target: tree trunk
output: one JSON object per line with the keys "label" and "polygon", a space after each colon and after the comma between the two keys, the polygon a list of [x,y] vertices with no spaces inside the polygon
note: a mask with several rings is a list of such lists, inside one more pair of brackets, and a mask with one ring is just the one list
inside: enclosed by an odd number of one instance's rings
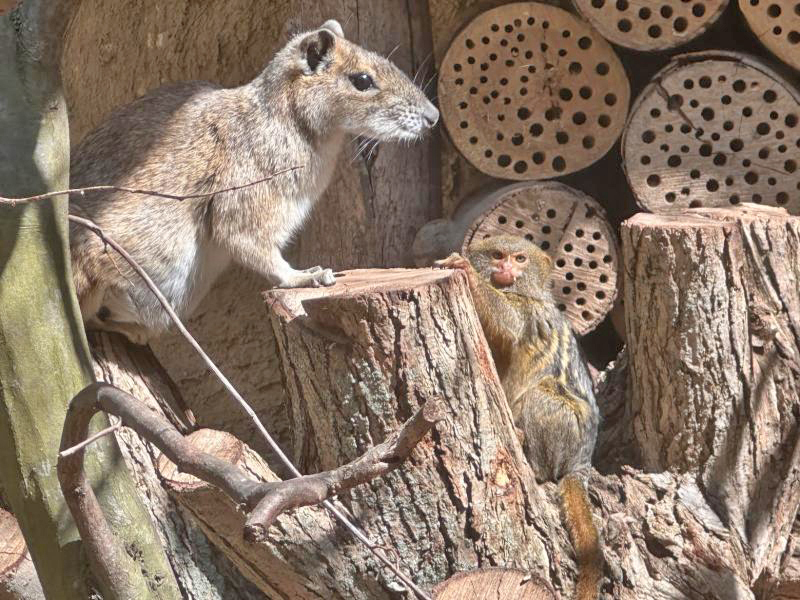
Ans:
{"label": "tree trunk", "polygon": [[626,322],[631,373],[630,410],[634,435],[646,470],[691,475],[700,497],[713,511],[705,527],[721,527],[729,538],[735,575],[750,587],[761,576],[776,575],[800,501],[800,433],[800,291],[800,219],[788,216],[783,210],[749,206],[745,209],[701,209],[679,216],[637,215],[623,225]]}
{"label": "tree trunk", "polygon": [[[66,405],[72,396],[91,381],[91,362],[71,281],[66,228],[67,198],[62,197],[33,204],[0,208],[0,446],[0,474],[4,494],[18,520],[48,598],[86,598],[86,571],[76,530],[62,497],[55,469]],[[73,3],[30,0],[0,19],[0,187],[4,196],[25,196],[68,188],[69,141],[66,109],[59,72],[62,38]],[[110,512],[115,532],[133,557],[130,567],[134,577],[142,577],[151,588],[153,598],[176,599],[180,596],[166,560],[125,470],[119,467],[119,449],[107,439],[93,447],[86,465],[105,509]]]}

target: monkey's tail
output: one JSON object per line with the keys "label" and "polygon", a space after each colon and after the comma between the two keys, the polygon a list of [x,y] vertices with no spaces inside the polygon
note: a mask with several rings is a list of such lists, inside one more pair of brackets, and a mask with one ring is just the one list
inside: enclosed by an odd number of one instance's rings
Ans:
{"label": "monkey's tail", "polygon": [[604,560],[599,541],[599,535],[594,523],[588,497],[584,487],[579,478],[574,475],[568,475],[561,480],[559,488],[565,519],[573,544],[576,556],[578,568],[578,579],[576,589],[576,600],[596,600],[600,581],[603,573]]}

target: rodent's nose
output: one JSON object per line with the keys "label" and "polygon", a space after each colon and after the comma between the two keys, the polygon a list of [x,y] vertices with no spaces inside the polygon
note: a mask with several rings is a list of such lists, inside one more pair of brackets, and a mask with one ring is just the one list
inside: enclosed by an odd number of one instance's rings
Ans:
{"label": "rodent's nose", "polygon": [[432,128],[437,122],[439,118],[439,110],[429,101],[425,101],[427,102],[423,111],[423,116],[428,126]]}

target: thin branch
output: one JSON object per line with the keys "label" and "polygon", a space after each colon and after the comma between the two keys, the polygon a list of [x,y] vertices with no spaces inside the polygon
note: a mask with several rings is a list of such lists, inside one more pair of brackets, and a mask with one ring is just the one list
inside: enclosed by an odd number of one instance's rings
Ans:
{"label": "thin branch", "polygon": [[0,195],[0,205],[6,204],[12,206],[20,204],[33,202],[59,196],[65,194],[79,194],[83,196],[86,192],[101,191],[114,191],[158,197],[182,201],[189,199],[203,198],[227,192],[234,191],[254,186],[270,180],[277,176],[303,168],[303,166],[294,166],[277,171],[266,177],[240,185],[230,187],[207,192],[192,194],[175,194],[142,189],[137,189],[111,185],[102,185],[56,191],[23,198],[7,198]]}
{"label": "thin branch", "polygon": [[[70,221],[88,228],[98,235],[104,243],[111,247],[125,259],[153,293],[180,333],[194,349],[230,394],[251,419],[257,430],[288,470],[296,477],[302,477],[302,475],[267,430],[255,412],[189,332],[166,298],[148,275],[126,250],[110,237],[93,221],[74,215],[69,215]],[[322,503],[339,521],[355,537],[367,547],[373,555],[422,600],[432,600],[430,596],[420,588],[387,557],[345,513],[330,500],[326,499]]]}
{"label": "thin branch", "polygon": [[76,445],[59,452],[59,457],[67,457],[88,446],[94,442],[116,431],[122,427],[122,422],[117,423],[112,425],[91,436],[82,442]]}
{"label": "thin branch", "polygon": [[124,585],[125,573],[114,572],[114,539],[83,470],[84,449],[100,433],[85,440],[91,418],[99,411],[118,417],[123,425],[132,429],[140,436],[154,445],[184,473],[190,474],[219,488],[237,504],[250,511],[245,528],[245,536],[249,541],[264,542],[268,530],[280,514],[291,509],[318,504],[342,492],[396,469],[435,423],[444,417],[444,410],[436,402],[428,402],[397,431],[386,440],[350,463],[332,470],[285,481],[269,482],[256,481],[230,462],[197,449],[162,415],[148,409],[133,396],[107,383],[91,383],[73,398],[66,414],[57,469],[60,483],[82,538],[93,546],[106,552],[95,556],[96,576],[117,586]]}

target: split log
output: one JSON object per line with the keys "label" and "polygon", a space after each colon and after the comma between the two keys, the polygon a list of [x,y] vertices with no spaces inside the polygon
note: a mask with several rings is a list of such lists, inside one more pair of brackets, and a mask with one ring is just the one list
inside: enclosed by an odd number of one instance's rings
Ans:
{"label": "split log", "polygon": [[779,209],[748,205],[743,209],[700,209],[676,216],[639,214],[622,225],[625,284],[626,325],[630,366],[630,410],[633,417],[633,429],[645,470],[692,474],[704,502],[712,511],[708,524],[726,531],[728,550],[723,552],[737,559],[732,563],[734,576],[752,587],[758,578],[770,574],[779,578],[781,560],[800,502],[800,294],[800,220]]}
{"label": "split log", "polygon": [[667,66],[655,75],[634,103],[622,140],[623,166],[638,203],[647,211],[663,213],[698,207],[728,207],[746,202],[784,207],[794,214],[800,214],[800,150],[800,93],[787,81],[757,58],[733,52],[713,51],[674,56]]}
{"label": "split log", "polygon": [[607,153],[621,133],[627,113],[630,85],[622,65],[608,42],[584,22],[565,10],[537,2],[519,2],[488,10],[478,16],[456,35],[440,67],[438,93],[444,123],[453,142],[466,159],[479,170],[494,177],[519,180],[540,179],[571,173],[590,165]]}
{"label": "split log", "polygon": [[794,0],[739,0],[739,7],[754,35],[773,53],[780,59],[795,69],[800,69],[800,5]]}
{"label": "split log", "polygon": [[36,570],[26,546],[23,535],[15,518],[12,514],[0,508],[0,600],[44,600],[44,594]]}
{"label": "split log", "polygon": [[622,46],[643,51],[656,51],[675,47],[687,43],[699,36],[715,23],[728,5],[728,0],[702,0],[690,4],[682,0],[662,0],[657,3],[638,3],[625,0],[575,0],[574,4],[580,13],[607,39]]}

